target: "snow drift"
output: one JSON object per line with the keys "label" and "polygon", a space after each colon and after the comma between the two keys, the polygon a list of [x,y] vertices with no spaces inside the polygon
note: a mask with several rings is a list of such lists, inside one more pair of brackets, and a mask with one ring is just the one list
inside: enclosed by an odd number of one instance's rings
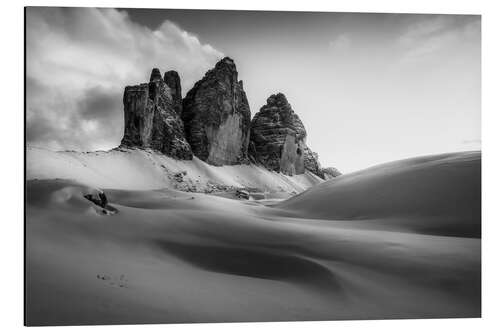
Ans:
{"label": "snow drift", "polygon": [[[303,188],[297,178],[278,175],[254,166],[211,167],[197,160],[182,163],[150,152],[133,150],[90,153],[55,153],[30,149],[28,153],[28,180],[26,186],[26,316],[28,325],[58,325],[203,322],[462,317],[479,317],[481,313],[481,258],[480,219],[480,153],[464,153],[419,158],[383,165],[317,185],[309,190],[277,205],[261,205],[259,201],[234,200],[202,193],[192,193],[164,187],[176,181],[161,165],[170,170],[186,170],[191,180],[219,180],[238,185],[265,185],[269,188]],[[84,196],[93,189],[91,183],[105,189],[108,213]]]}
{"label": "snow drift", "polygon": [[473,237],[481,237],[481,152],[465,152],[421,157],[398,161],[378,166],[354,173],[341,176],[318,185],[278,205],[278,207],[297,213],[300,217],[332,220],[371,221],[371,227],[391,224],[397,228],[437,234]]}

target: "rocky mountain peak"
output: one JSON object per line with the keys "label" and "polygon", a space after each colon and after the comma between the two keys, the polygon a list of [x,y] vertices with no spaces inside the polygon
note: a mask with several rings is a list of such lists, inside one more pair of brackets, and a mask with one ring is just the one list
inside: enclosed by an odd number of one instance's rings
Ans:
{"label": "rocky mountain peak", "polygon": [[241,81],[239,81],[235,63],[232,59],[225,57],[218,62],[213,69],[209,70],[201,80],[197,82],[184,98],[182,116],[186,131],[186,137],[192,148],[193,152],[198,158],[211,164],[217,165],[247,163],[249,159],[247,155],[251,118],[249,105]]}
{"label": "rocky mountain peak", "polygon": [[270,96],[266,101],[266,105],[262,106],[259,112],[254,116],[255,126],[259,127],[259,123],[265,123],[267,118],[269,120],[273,123],[269,125],[275,128],[281,128],[284,130],[289,130],[290,133],[295,135],[300,140],[305,140],[306,136],[306,131],[302,122],[289,103],[286,97],[283,93],[278,93]]}
{"label": "rocky mountain peak", "polygon": [[163,78],[159,68],[152,68],[149,82],[125,88],[124,96],[125,132],[122,141],[122,146],[150,148],[160,151],[169,156],[181,159],[191,159],[193,155],[212,165],[228,165],[255,162],[263,165],[268,169],[290,175],[301,174],[308,170],[322,178],[335,176],[336,172],[321,168],[318,157],[306,144],[307,133],[303,123],[294,111],[285,94],[279,92],[268,97],[266,102],[252,120],[249,105],[242,81],[238,79],[238,73],[234,60],[228,57],[224,57],[198,81],[183,99],[179,74],[173,70],[165,72]]}
{"label": "rocky mountain peak", "polygon": [[123,98],[125,124],[124,135],[120,145],[128,147],[150,148],[161,152],[169,156],[180,159],[192,159],[192,153],[189,145],[185,138],[183,124],[179,114],[175,111],[175,100],[170,87],[163,80],[159,68],[154,68],[151,73],[149,83],[144,83],[133,86],[126,86]]}
{"label": "rocky mountain peak", "polygon": [[286,109],[290,109],[291,111],[291,108],[286,97],[283,93],[279,92],[276,94],[274,94],[267,98],[266,102],[268,107],[269,106],[286,107]]}
{"label": "rocky mountain peak", "polygon": [[226,68],[231,71],[236,71],[236,66],[234,60],[226,56],[226,57],[223,58],[216,63],[215,68],[216,70],[220,70],[224,68]]}
{"label": "rocky mountain peak", "polygon": [[165,72],[163,80],[170,89],[174,105],[173,104],[174,109],[178,115],[181,115],[182,109],[182,93],[180,79],[179,75],[176,71],[173,70]]}
{"label": "rocky mountain peak", "polygon": [[162,79],[161,73],[159,69],[157,68],[153,68],[151,72],[150,78],[150,82],[152,82],[161,81]]}
{"label": "rocky mountain peak", "polygon": [[172,90],[176,90],[180,91],[181,90],[180,77],[177,71],[171,70],[166,72],[165,72],[163,80]]}
{"label": "rocky mountain peak", "polygon": [[304,125],[298,116],[293,110],[286,97],[283,93],[272,94],[267,100],[266,103],[254,117],[251,124],[250,141],[249,153],[254,161],[263,165],[269,169],[291,175],[303,173],[308,170],[323,178],[317,155],[306,146],[306,138],[307,134]]}

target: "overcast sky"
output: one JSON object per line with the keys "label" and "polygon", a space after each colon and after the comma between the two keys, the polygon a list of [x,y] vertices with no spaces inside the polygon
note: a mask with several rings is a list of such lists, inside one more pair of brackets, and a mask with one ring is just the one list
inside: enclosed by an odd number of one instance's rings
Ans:
{"label": "overcast sky", "polygon": [[28,8],[26,18],[27,141],[30,145],[55,149],[91,150],[112,148],[118,145],[123,134],[123,118],[122,97],[124,86],[147,81],[152,66],[163,71],[174,69],[180,73],[184,95],[203,74],[225,55],[234,59],[248,97],[252,114],[256,113],[270,94],[283,91],[308,131],[308,145],[318,153],[323,166],[334,166],[346,173],[376,164],[417,155],[479,149],[481,145],[480,124],[480,16],[442,15],[261,12],[171,10],[143,10]]}

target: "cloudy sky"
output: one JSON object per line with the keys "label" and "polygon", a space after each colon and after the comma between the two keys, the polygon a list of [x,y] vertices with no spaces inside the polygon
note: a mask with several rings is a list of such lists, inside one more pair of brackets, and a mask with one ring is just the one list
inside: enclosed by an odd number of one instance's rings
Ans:
{"label": "cloudy sky", "polygon": [[28,8],[26,18],[26,54],[27,140],[30,145],[55,149],[92,150],[113,148],[119,144],[123,131],[122,95],[124,86],[147,81],[152,67],[159,67],[163,71],[174,69],[180,72],[184,95],[202,75],[226,54],[235,60],[249,100],[252,114],[256,113],[270,94],[283,91],[308,130],[308,145],[319,154],[323,166],[335,166],[346,173],[376,164],[417,155],[477,149],[481,146],[480,123],[481,94],[480,89],[480,16],[383,14],[153,10]]}

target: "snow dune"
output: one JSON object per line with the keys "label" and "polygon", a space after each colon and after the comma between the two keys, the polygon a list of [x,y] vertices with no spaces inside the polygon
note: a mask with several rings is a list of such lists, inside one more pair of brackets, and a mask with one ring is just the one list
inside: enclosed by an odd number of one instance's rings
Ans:
{"label": "snow dune", "polygon": [[[264,206],[257,203],[171,189],[144,189],[147,176],[141,179],[142,188],[131,189],[137,180],[120,180],[120,170],[153,172],[156,167],[145,153],[96,153],[90,158],[72,153],[56,154],[37,162],[31,154],[30,179],[27,183],[26,237],[27,321],[31,325],[158,323],[408,318],[479,317],[481,313],[481,255],[480,222],[480,153],[451,154],[414,159],[387,164],[320,184],[288,200],[273,206]],[[107,195],[109,202],[118,212],[113,215],[102,215],[99,207],[82,197],[97,182]],[[115,161],[115,172],[97,167],[108,159]],[[216,169],[193,166],[187,174],[204,171],[208,173]],[[177,164],[151,155],[156,164],[167,163],[172,167]],[[59,170],[45,170],[41,163],[52,167]],[[248,167],[248,173],[261,172]],[[186,164],[179,164],[179,170],[187,168]]]}
{"label": "snow dune", "polygon": [[341,176],[323,183],[281,203],[277,207],[291,211],[302,217],[309,218],[335,220],[366,221],[365,227],[388,225],[392,228],[404,229],[443,235],[474,237],[481,237],[481,152],[466,152],[414,158],[385,164],[354,173]]}

